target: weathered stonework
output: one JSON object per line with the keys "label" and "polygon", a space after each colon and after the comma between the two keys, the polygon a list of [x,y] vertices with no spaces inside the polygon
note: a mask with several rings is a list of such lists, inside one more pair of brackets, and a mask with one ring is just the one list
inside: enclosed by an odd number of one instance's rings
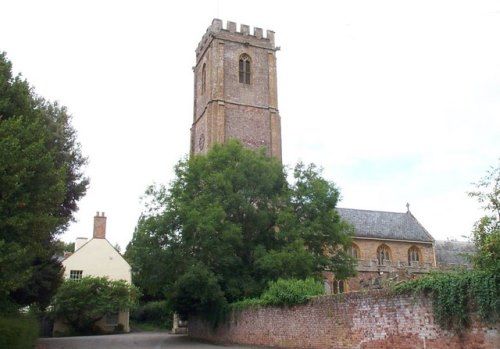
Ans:
{"label": "weathered stonework", "polygon": [[[276,48],[274,42],[274,32],[268,30],[265,38],[261,28],[255,28],[252,36],[248,26],[242,24],[238,33],[235,22],[228,22],[225,30],[220,19],[214,19],[198,46],[196,53],[196,64],[194,68],[194,107],[193,124],[191,130],[191,154],[205,154],[215,143],[222,143],[233,138],[237,139],[244,145],[251,149],[258,149],[264,147],[269,155],[281,160],[281,125],[277,100]],[[250,58],[251,71],[250,84],[239,82],[239,61],[243,54]]]}
{"label": "weathered stonework", "polygon": [[229,319],[215,330],[212,326],[198,319],[190,319],[188,333],[192,337],[225,344],[234,343],[289,348],[297,348],[372,349],[497,349],[500,342],[500,336],[498,324],[491,326],[481,323],[473,313],[471,327],[460,337],[452,332],[441,329],[435,322],[430,297],[394,296],[384,292],[373,292],[367,293],[352,293],[343,295],[318,297],[307,304],[290,307],[278,308],[274,307],[251,309],[233,313]]}
{"label": "weathered stonework", "polygon": [[[356,291],[373,288],[382,288],[387,281],[393,281],[395,282],[410,279],[426,274],[436,267],[435,261],[433,244],[431,243],[400,241],[378,240],[355,238],[352,240],[359,248],[360,254],[357,267],[358,275],[348,280],[345,292]],[[382,244],[389,246],[391,253],[391,260],[385,261],[383,265],[378,265],[377,254],[377,248]],[[416,262],[408,263],[408,250],[412,247],[417,247],[420,252],[420,261]]]}

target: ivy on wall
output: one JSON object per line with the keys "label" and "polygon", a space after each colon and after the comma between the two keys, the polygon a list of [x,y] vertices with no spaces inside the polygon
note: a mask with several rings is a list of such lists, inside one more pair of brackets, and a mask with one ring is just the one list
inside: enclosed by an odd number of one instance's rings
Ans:
{"label": "ivy on wall", "polygon": [[459,334],[468,327],[471,321],[470,314],[476,310],[482,320],[489,323],[494,323],[499,321],[500,317],[500,275],[493,270],[476,270],[474,271],[458,271],[447,273],[434,273],[418,279],[395,285],[394,290],[397,294],[410,293],[419,294],[423,293],[432,297],[434,314],[436,321],[442,328],[452,330]]}

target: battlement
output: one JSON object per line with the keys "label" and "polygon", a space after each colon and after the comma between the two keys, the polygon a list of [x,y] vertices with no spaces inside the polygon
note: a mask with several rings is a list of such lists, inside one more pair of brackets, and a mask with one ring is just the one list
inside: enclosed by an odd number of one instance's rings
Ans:
{"label": "battlement", "polygon": [[206,32],[202,38],[196,50],[196,55],[198,59],[212,38],[219,38],[229,40],[235,40],[249,45],[262,46],[269,49],[275,49],[274,37],[275,35],[274,31],[270,30],[266,30],[266,37],[263,36],[263,29],[258,27],[253,27],[253,34],[250,33],[250,26],[244,24],[240,24],[240,31],[237,30],[237,23],[227,20],[225,29],[223,26],[223,21],[219,19],[213,19],[212,24],[208,27]]}

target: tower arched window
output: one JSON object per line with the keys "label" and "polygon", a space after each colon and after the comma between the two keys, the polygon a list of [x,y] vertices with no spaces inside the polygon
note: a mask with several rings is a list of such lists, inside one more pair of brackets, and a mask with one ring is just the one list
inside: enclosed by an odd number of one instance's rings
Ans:
{"label": "tower arched window", "polygon": [[413,246],[409,248],[408,253],[408,264],[411,265],[411,264],[416,262],[416,263],[420,262],[421,257],[419,248],[415,246]]}
{"label": "tower arched window", "polygon": [[202,82],[201,87],[201,93],[204,94],[206,90],[206,63],[204,63],[202,68],[202,72],[201,81]]}
{"label": "tower arched window", "polygon": [[360,250],[358,246],[354,243],[347,249],[347,254],[354,258],[359,259],[360,259],[361,255],[360,254]]}
{"label": "tower arched window", "polygon": [[391,259],[391,254],[390,249],[387,245],[383,244],[377,248],[377,255],[378,265],[384,265],[384,261],[392,260]]}
{"label": "tower arched window", "polygon": [[251,61],[249,56],[245,54],[244,54],[240,56],[239,61],[239,82],[242,83],[246,84],[250,84],[251,72]]}

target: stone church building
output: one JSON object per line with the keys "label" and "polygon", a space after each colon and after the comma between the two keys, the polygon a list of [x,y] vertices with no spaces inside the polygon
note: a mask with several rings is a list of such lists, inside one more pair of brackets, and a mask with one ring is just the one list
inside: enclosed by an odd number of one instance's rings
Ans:
{"label": "stone church building", "polygon": [[[278,107],[277,88],[276,51],[274,32],[269,30],[264,34],[262,28],[254,28],[252,33],[248,25],[240,25],[238,30],[236,23],[228,21],[225,28],[221,20],[215,18],[203,36],[196,50],[196,64],[194,68],[194,100],[193,123],[191,129],[191,155],[204,154],[216,143],[222,143],[233,138],[237,139],[244,145],[251,149],[265,148],[269,156],[282,160],[281,134],[281,121]],[[417,276],[437,267],[436,260],[435,240],[412,214],[407,205],[407,211],[399,213],[342,208],[337,209],[340,216],[355,227],[355,236],[349,253],[358,260],[358,276],[349,280],[335,280],[333,275],[326,272],[325,286],[332,294],[369,288],[380,288],[389,280],[396,281]]]}

